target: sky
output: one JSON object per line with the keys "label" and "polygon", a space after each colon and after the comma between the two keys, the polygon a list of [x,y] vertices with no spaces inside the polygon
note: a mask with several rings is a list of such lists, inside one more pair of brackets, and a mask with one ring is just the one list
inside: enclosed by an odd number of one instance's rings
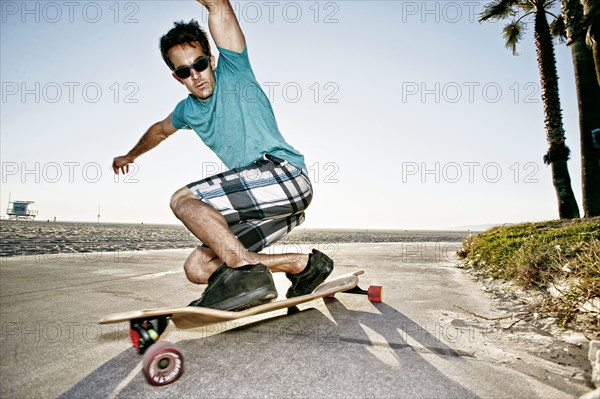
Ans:
{"label": "sky", "polygon": [[[254,73],[270,99],[281,131],[288,142],[304,154],[315,191],[304,228],[442,229],[557,219],[558,207],[549,169],[542,161],[547,145],[531,18],[517,57],[505,48],[501,32],[505,22],[479,24],[477,18],[487,1],[231,1],[245,34]],[[101,222],[132,223],[179,223],[169,208],[170,195],[185,185],[226,169],[193,131],[181,130],[139,159],[128,177],[115,176],[110,167],[113,157],[126,154],[151,124],[165,118],[188,93],[171,75],[158,50],[158,39],[172,27],[173,21],[195,19],[207,27],[208,12],[196,1],[1,1],[0,82],[0,153],[2,169],[0,200],[3,217],[9,200],[32,200],[39,212],[37,220],[96,221],[99,208]],[[581,210],[581,171],[577,101],[570,48],[557,43],[556,52],[564,127],[572,156],[569,164],[572,186]]]}

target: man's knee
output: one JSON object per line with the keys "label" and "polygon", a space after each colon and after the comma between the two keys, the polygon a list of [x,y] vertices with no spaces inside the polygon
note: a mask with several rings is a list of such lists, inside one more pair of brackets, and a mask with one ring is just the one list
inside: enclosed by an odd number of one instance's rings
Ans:
{"label": "man's knee", "polygon": [[185,201],[190,199],[197,200],[193,194],[187,187],[183,187],[175,192],[171,197],[170,202],[170,206],[172,210],[175,215],[179,215],[183,213],[185,208]]}
{"label": "man's knee", "polygon": [[208,284],[209,275],[205,273],[196,265],[186,261],[184,264],[184,269],[186,277],[191,283],[198,284]]}
{"label": "man's knee", "polygon": [[218,259],[211,249],[203,246],[199,246],[189,255],[184,264],[184,269],[186,276],[190,282],[197,284],[207,284],[210,276],[216,267],[212,264]]}

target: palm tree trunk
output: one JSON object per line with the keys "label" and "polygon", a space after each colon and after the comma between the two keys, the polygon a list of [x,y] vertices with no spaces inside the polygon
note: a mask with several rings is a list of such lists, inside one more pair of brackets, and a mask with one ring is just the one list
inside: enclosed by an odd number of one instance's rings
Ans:
{"label": "palm tree trunk", "polygon": [[591,46],[595,63],[596,75],[599,86],[600,84],[600,0],[581,0],[584,7],[584,13],[588,27],[588,45]]}
{"label": "palm tree trunk", "polygon": [[595,147],[592,135],[593,129],[600,129],[600,113],[597,109],[600,105],[600,86],[597,79],[596,67],[592,50],[586,44],[585,37],[586,31],[583,21],[584,9],[579,0],[563,0],[563,8],[567,30],[568,42],[571,47],[574,66],[578,99],[582,168],[583,211],[586,217],[600,216],[600,147]]}
{"label": "palm tree trunk", "polygon": [[559,206],[559,215],[561,219],[579,218],[579,209],[571,187],[571,182],[567,164],[570,150],[565,144],[565,133],[562,122],[562,114],[558,89],[558,78],[553,44],[549,26],[546,17],[544,8],[539,6],[536,12],[535,23],[535,38],[538,62],[541,77],[542,97],[544,106],[546,134],[549,148],[547,153],[544,157],[544,161],[552,166],[553,183],[557,194]]}

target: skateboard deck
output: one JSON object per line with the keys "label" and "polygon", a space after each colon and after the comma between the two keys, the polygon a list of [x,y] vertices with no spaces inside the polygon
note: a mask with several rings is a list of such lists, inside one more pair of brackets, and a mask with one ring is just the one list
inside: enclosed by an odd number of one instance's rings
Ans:
{"label": "skateboard deck", "polygon": [[357,287],[359,280],[358,276],[364,273],[362,270],[352,273],[333,278],[317,287],[313,293],[289,299],[279,300],[240,311],[227,311],[194,306],[174,307],[141,310],[117,313],[104,316],[98,322],[102,324],[116,323],[139,319],[149,319],[159,317],[169,317],[177,328],[188,329],[211,324],[240,319],[255,315],[291,307],[316,299],[332,295],[336,293],[350,290]]}
{"label": "skateboard deck", "polygon": [[144,355],[142,362],[144,374],[150,383],[154,385],[164,385],[174,382],[182,375],[184,362],[183,356],[177,347],[172,343],[159,339],[170,319],[177,328],[189,329],[216,323],[230,321],[287,308],[292,308],[300,304],[324,297],[332,297],[337,293],[344,292],[366,294],[371,302],[381,302],[383,291],[382,286],[370,286],[368,290],[363,290],[358,287],[359,277],[364,271],[356,271],[326,281],[315,289],[313,293],[293,298],[279,300],[240,311],[226,311],[207,308],[190,306],[149,309],[117,313],[104,316],[97,322],[104,324],[130,322],[130,334],[133,345]]}

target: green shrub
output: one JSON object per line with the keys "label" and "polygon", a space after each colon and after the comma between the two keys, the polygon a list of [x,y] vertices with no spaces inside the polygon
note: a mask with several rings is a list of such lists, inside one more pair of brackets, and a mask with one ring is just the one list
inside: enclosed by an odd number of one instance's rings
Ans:
{"label": "green shrub", "polygon": [[585,219],[561,220],[496,227],[477,235],[472,235],[466,238],[457,254],[464,266],[475,269],[485,276],[512,282],[525,289],[540,289],[547,293],[547,299],[542,307],[544,311],[555,313],[561,325],[565,325],[579,313],[582,305],[600,297],[600,217]]}

